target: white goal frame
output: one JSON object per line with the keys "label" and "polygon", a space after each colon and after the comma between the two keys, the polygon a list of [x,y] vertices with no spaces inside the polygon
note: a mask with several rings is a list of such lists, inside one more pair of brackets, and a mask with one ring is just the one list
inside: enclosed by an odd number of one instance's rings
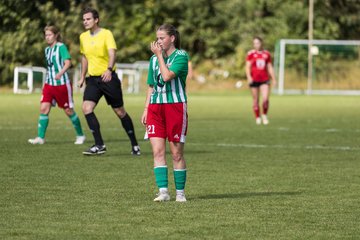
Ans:
{"label": "white goal frame", "polygon": [[[34,91],[33,78],[33,73],[36,72],[41,72],[42,74],[42,85],[44,85],[46,78],[46,70],[44,67],[30,66],[19,66],[14,68],[14,83],[13,92],[16,94],[29,94],[33,92]],[[19,73],[23,73],[27,74],[27,89],[21,89],[19,85]]]}
{"label": "white goal frame", "polygon": [[[279,66],[277,76],[278,74],[278,88],[275,92],[280,95],[289,94],[307,94],[312,95],[310,94],[329,95],[360,95],[360,90],[315,90],[311,89],[311,83],[308,89],[304,91],[300,90],[284,90],[285,78],[285,61],[286,45],[309,45],[309,40],[299,39],[281,39],[279,43],[280,48],[279,51]],[[313,45],[335,45],[360,46],[360,41],[356,40],[312,40],[311,43]]]}

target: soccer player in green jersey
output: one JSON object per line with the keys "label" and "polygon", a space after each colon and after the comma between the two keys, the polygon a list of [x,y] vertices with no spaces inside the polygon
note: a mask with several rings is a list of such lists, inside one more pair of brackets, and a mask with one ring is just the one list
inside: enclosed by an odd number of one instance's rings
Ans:
{"label": "soccer player in green jersey", "polygon": [[33,139],[29,139],[28,142],[32,144],[45,144],[45,135],[49,120],[49,115],[52,104],[56,102],[59,107],[64,109],[65,112],[71,121],[75,129],[76,135],[75,144],[83,144],[85,140],[80,121],[74,110],[74,105],[72,93],[72,88],[69,76],[67,72],[71,65],[71,58],[66,46],[66,45],[61,42],[61,38],[59,30],[56,26],[47,26],[44,30],[46,43],[47,42],[48,46],[45,50],[45,58],[47,65],[47,69],[46,82],[43,87],[40,108],[40,114],[38,122],[38,136]]}
{"label": "soccer player in green jersey", "polygon": [[151,50],[154,54],[150,59],[150,63],[147,83],[149,84],[145,105],[145,109],[141,119],[146,128],[152,147],[154,162],[154,171],[156,183],[159,189],[158,196],[153,200],[157,202],[170,201],[170,195],[168,189],[168,171],[166,159],[166,139],[168,139],[174,167],[174,176],[176,191],[176,201],[181,202],[186,202],[184,191],[187,171],[184,156],[184,146],[188,123],[187,112],[186,79],[188,72],[188,54],[184,51],[180,49],[180,35],[173,25],[165,24],[156,29],[157,42],[151,42]]}

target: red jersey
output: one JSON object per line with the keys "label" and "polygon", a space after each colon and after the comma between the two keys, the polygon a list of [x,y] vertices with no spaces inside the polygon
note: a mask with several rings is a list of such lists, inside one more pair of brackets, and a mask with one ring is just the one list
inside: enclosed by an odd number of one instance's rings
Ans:
{"label": "red jersey", "polygon": [[267,64],[272,62],[271,61],[271,56],[269,52],[265,50],[261,51],[252,50],[248,52],[246,59],[247,62],[248,60],[251,64],[250,73],[252,78],[254,82],[264,82],[268,80],[269,80],[269,75],[267,69]]}

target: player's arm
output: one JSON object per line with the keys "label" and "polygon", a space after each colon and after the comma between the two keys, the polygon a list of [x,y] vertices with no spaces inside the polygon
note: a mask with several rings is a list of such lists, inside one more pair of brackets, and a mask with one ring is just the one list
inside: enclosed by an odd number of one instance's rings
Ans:
{"label": "player's arm", "polygon": [[83,86],[85,79],[88,68],[88,62],[85,56],[83,55],[82,54],[81,63],[81,74],[80,79],[78,83],[78,86],[81,88]]}
{"label": "player's arm", "polygon": [[60,80],[61,76],[71,67],[71,60],[69,59],[65,59],[63,68],[60,70],[58,74],[56,74],[55,78],[56,80]]}
{"label": "player's arm", "polygon": [[248,83],[251,84],[253,80],[251,76],[251,63],[250,61],[246,61],[246,74]]}
{"label": "player's arm", "polygon": [[188,64],[188,73],[186,81],[188,82],[188,80],[191,80],[193,76],[193,72],[192,63],[189,59]]}
{"label": "player's arm", "polygon": [[145,126],[146,126],[146,121],[147,117],[148,107],[150,102],[150,98],[153,91],[153,86],[149,85],[148,89],[147,90],[145,104],[144,111],[141,119],[141,123]]}
{"label": "player's arm", "polygon": [[276,86],[277,82],[276,81],[274,70],[271,62],[270,61],[267,65],[267,69],[269,74],[271,78],[271,83],[274,85],[272,86]]}
{"label": "player's arm", "polygon": [[109,58],[108,63],[108,69],[103,73],[101,77],[104,82],[107,82],[111,80],[112,70],[110,70],[110,68],[113,69],[114,65],[115,65],[116,51],[117,50],[110,48],[112,49],[108,49],[108,54]]}
{"label": "player's arm", "polygon": [[160,46],[157,42],[152,42],[151,45],[151,50],[156,56],[158,60],[159,65],[161,74],[164,81],[165,82],[169,81],[175,78],[176,76],[176,74],[168,69],[162,55],[162,50]]}

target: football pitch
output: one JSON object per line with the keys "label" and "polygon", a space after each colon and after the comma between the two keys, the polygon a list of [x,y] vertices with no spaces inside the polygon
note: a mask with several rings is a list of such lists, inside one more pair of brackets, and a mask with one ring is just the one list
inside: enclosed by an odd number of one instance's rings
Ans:
{"label": "football pitch", "polygon": [[[70,122],[61,109],[52,109],[45,145],[34,146],[27,143],[27,139],[36,136],[40,94],[16,95],[5,93],[0,95],[0,239],[358,239],[360,235],[359,221],[360,217],[360,98],[348,96],[272,96],[270,103],[270,125],[256,127],[251,108],[251,98],[246,92],[223,94],[189,94],[189,126],[185,154],[188,170],[188,179],[186,189],[188,203],[178,203],[174,201],[173,171],[169,171],[170,189],[173,197],[170,202],[156,203],[152,202],[156,192],[152,166],[152,157],[149,142],[140,141],[142,155],[138,157],[130,156],[130,144],[120,122],[102,99],[96,111],[108,151],[104,156],[84,157],[81,152],[94,142],[80,108],[81,96],[75,95],[76,109],[88,139],[85,145],[74,146],[75,134]],[[125,105],[134,122],[138,139],[143,139],[144,129],[139,122],[143,110],[144,96],[125,95]]]}

